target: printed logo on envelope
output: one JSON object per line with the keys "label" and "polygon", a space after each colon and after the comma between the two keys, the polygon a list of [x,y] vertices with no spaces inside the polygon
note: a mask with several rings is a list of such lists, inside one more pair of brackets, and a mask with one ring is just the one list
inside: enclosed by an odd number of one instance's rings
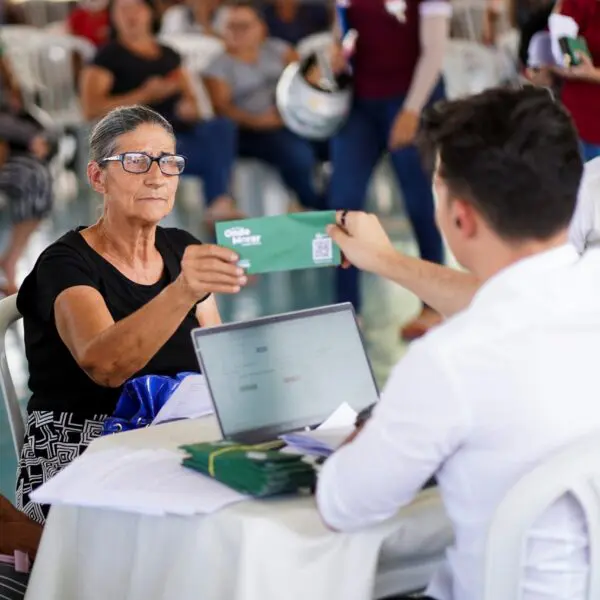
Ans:
{"label": "printed logo on envelope", "polygon": [[224,231],[225,237],[230,239],[233,246],[237,246],[239,245],[244,247],[255,246],[260,246],[262,235],[253,235],[249,228],[236,226],[228,229]]}

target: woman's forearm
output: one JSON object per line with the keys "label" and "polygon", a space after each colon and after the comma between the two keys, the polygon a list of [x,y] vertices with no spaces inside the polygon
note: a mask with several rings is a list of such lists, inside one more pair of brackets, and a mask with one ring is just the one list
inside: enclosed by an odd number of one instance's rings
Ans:
{"label": "woman's forearm", "polygon": [[90,94],[82,96],[82,108],[84,116],[87,120],[91,120],[101,118],[110,111],[121,106],[126,106],[138,104],[145,104],[147,100],[144,93],[140,88],[131,92],[124,94],[99,96]]}
{"label": "woman's forearm", "polygon": [[411,84],[403,109],[419,114],[429,99],[440,78],[442,72],[444,57],[449,36],[449,26],[450,20],[449,15],[439,14],[421,16],[421,54],[414,72]]}
{"label": "woman's forearm", "polygon": [[[143,368],[159,350],[173,335],[193,306],[195,302],[176,280],[166,288],[154,299],[124,319],[106,326],[106,319],[110,317],[103,299],[95,290],[83,287],[66,290],[78,294],[88,294],[84,302],[83,296],[71,295],[61,307],[61,296],[57,300],[55,310],[57,328],[63,340],[69,348],[80,367],[98,384],[109,387],[118,387]],[[76,307],[83,307],[90,313],[94,310],[95,317],[75,320]],[[101,333],[91,334],[99,328]],[[86,336],[90,337],[89,341],[85,341]]]}
{"label": "woman's forearm", "polygon": [[228,105],[215,107],[216,111],[219,115],[227,118],[236,123],[243,128],[260,130],[262,122],[260,116],[236,107],[230,104]]}

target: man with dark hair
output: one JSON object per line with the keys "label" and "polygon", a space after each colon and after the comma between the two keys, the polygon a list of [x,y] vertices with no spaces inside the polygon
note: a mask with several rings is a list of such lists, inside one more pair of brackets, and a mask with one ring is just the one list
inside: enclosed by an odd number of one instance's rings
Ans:
{"label": "man with dark hair", "polygon": [[[455,531],[455,544],[427,591],[434,600],[481,600],[486,536],[491,518],[508,490],[529,470],[564,445],[600,428],[600,404],[592,391],[597,388],[597,349],[600,345],[600,249],[590,248],[581,257],[567,239],[582,172],[577,135],[567,113],[544,89],[528,88],[521,90],[491,90],[475,97],[439,105],[425,115],[420,143],[434,170],[437,221],[452,251],[468,274],[397,254],[375,216],[341,212],[331,234],[350,263],[402,283],[406,281],[423,300],[453,317],[413,344],[393,372],[371,418],[357,434],[325,463],[316,493],[324,521],[337,530],[352,530],[390,517],[409,501],[434,474]],[[590,564],[585,520],[576,502],[567,496],[551,507],[530,532],[521,600],[584,600]]]}

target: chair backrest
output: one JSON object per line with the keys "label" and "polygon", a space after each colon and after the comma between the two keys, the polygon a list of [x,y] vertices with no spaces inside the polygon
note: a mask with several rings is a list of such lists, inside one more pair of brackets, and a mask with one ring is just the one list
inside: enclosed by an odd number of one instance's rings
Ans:
{"label": "chair backrest", "polygon": [[496,49],[486,47],[478,43],[461,39],[450,39],[448,44],[444,59],[443,73],[446,84],[446,91],[448,98],[453,99],[478,93],[501,84],[503,77],[499,60],[499,54]]}
{"label": "chair backrest", "polygon": [[16,304],[17,295],[13,295],[0,300],[0,386],[5,404],[17,459],[19,457],[24,438],[24,421],[17,395],[7,361],[5,340],[7,331],[10,326],[21,317]]}
{"label": "chair backrest", "polygon": [[521,596],[521,584],[526,562],[526,544],[531,527],[553,503],[568,494],[580,504],[587,523],[589,550],[589,571],[587,600],[598,600],[600,596],[600,429],[593,434],[581,439],[555,454],[520,480],[511,490],[496,511],[489,531],[485,559],[485,579],[482,600],[518,600]]}
{"label": "chair backrest", "polygon": [[160,41],[178,52],[182,57],[183,62],[186,68],[195,75],[201,74],[210,64],[214,59],[224,52],[225,48],[224,43],[219,39],[211,36],[200,34],[170,34],[160,36]]}

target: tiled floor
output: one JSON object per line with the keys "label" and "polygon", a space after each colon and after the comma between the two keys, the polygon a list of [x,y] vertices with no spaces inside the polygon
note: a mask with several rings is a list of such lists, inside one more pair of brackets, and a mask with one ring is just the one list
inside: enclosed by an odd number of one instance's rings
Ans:
{"label": "tiled floor", "polygon": [[[278,273],[260,277],[256,284],[246,289],[235,298],[221,298],[219,302],[224,321],[247,319],[260,315],[271,314],[332,303],[332,271],[327,269],[290,273]],[[418,302],[416,298],[398,286],[366,274],[363,278],[364,308],[364,330],[369,353],[379,385],[384,383],[391,368],[402,354],[403,348],[398,339],[398,325],[418,310]],[[66,205],[58,205],[51,220],[45,224],[32,241],[30,250],[20,266],[22,276],[30,269],[41,250],[68,229],[80,224],[89,223],[92,215],[97,212],[97,200],[91,199],[85,193],[79,199]],[[0,406],[0,492],[12,499],[16,464],[3,402]],[[10,331],[7,337],[7,354],[17,389],[24,400],[27,395],[26,379],[27,375],[21,342],[16,332]],[[412,253],[416,251],[409,229],[398,208],[385,217],[385,224],[399,248],[405,252]],[[187,228],[194,233],[198,233],[198,215],[179,205],[168,219],[168,224]],[[6,240],[7,222],[4,214],[0,220],[0,245]]]}

